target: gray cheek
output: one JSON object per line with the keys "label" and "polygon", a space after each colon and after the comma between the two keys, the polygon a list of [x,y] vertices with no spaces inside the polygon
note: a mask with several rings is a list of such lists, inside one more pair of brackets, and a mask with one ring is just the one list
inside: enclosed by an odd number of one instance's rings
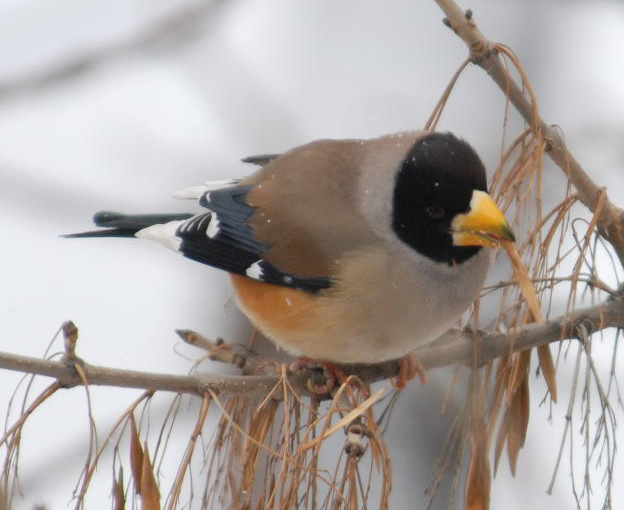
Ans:
{"label": "gray cheek", "polygon": [[394,241],[398,240],[392,232],[392,203],[394,191],[394,175],[386,174],[384,179],[380,174],[371,171],[365,172],[361,176],[360,184],[357,195],[358,199],[357,207],[364,218],[369,228],[378,236],[389,241]]}

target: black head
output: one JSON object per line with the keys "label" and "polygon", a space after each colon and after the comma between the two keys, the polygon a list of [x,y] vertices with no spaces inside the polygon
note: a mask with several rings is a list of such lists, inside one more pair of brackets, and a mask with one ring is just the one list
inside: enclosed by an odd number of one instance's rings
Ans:
{"label": "black head", "polygon": [[481,248],[477,246],[454,246],[450,231],[453,218],[457,215],[468,212],[473,190],[487,191],[485,168],[479,157],[469,144],[449,133],[432,133],[415,142],[407,154],[397,174],[393,200],[393,229],[401,240],[422,254],[436,261],[450,264],[463,262],[478,253]]}

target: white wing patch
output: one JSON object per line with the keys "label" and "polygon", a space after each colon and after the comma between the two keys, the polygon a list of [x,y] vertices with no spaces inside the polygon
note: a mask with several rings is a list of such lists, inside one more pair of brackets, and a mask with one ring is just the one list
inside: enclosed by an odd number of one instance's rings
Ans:
{"label": "white wing patch", "polygon": [[184,199],[198,199],[203,195],[208,192],[224,188],[235,185],[241,180],[239,179],[222,179],[224,180],[207,181],[202,185],[189,187],[178,190],[173,193],[173,198]]}
{"label": "white wing patch", "polygon": [[261,266],[260,265],[262,261],[263,260],[258,260],[250,265],[246,270],[246,275],[251,278],[258,280],[262,280],[263,274],[263,270]]}
{"label": "white wing patch", "polygon": [[209,238],[213,239],[220,231],[220,222],[216,213],[212,213],[211,216],[210,222],[206,230],[206,234]]}
{"label": "white wing patch", "polygon": [[139,231],[135,234],[136,237],[148,239],[156,242],[166,247],[175,251],[180,251],[181,238],[176,235],[176,232],[180,226],[187,222],[189,220],[177,220],[162,224],[156,224],[143,229]]}
{"label": "white wing patch", "polygon": [[204,194],[206,190],[205,186],[193,186],[178,190],[173,193],[173,197],[179,199],[197,199]]}

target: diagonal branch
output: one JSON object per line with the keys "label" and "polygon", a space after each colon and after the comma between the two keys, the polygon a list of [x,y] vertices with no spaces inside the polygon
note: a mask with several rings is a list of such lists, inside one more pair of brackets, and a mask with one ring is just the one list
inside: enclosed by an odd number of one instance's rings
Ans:
{"label": "diagonal branch", "polygon": [[[432,345],[415,351],[426,370],[455,364],[474,365],[474,343],[477,339],[481,344],[479,364],[483,364],[503,355],[566,339],[577,338],[576,331],[580,324],[592,333],[611,327],[624,327],[624,297],[618,296],[604,302],[549,321],[543,324],[534,323],[517,330],[513,336],[500,333],[479,331],[474,335],[469,331],[452,330]],[[279,382],[280,374],[272,374],[228,376],[203,373],[186,376],[133,371],[97,366],[74,360],[73,363],[79,363],[89,384],[97,385],[169,391],[203,395],[209,390],[216,393],[235,394],[266,394]],[[0,369],[11,370],[54,377],[66,388],[82,384],[72,363],[47,360],[0,352]],[[397,359],[372,365],[347,365],[343,367],[346,375],[355,375],[364,381],[370,383],[396,376],[400,372]],[[307,383],[312,374],[305,371],[289,377],[292,385],[303,394],[309,394]]]}
{"label": "diagonal branch", "polygon": [[[624,211],[615,205],[607,198],[605,188],[599,186],[594,182],[567,148],[565,141],[559,130],[548,124],[540,117],[535,104],[531,104],[521,88],[513,78],[499,57],[500,50],[505,50],[503,46],[492,43],[481,32],[473,19],[471,11],[463,12],[454,0],[435,0],[446,16],[445,21],[464,42],[468,46],[472,62],[484,69],[507,96],[516,109],[535,132],[540,132],[547,142],[547,152],[551,158],[567,176],[577,191],[580,200],[591,212],[596,212],[603,193],[605,194],[604,201],[599,214],[598,225],[601,233],[613,246],[623,267],[624,265]],[[530,84],[525,82],[523,86],[530,89]]]}

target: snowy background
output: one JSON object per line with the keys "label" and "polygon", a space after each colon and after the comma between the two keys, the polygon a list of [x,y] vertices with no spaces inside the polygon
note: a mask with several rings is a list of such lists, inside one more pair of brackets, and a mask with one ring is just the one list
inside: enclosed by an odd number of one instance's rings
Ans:
{"label": "snowy background", "polygon": [[[122,240],[63,240],[56,235],[89,229],[92,212],[104,209],[132,212],[184,210],[184,205],[170,198],[171,191],[206,180],[239,176],[250,171],[238,158],[257,153],[278,152],[320,137],[369,137],[423,126],[446,83],[467,54],[464,44],[441,23],[442,13],[432,1],[284,0],[175,1],[170,0],[0,0],[0,230],[3,245],[0,257],[0,349],[39,357],[63,320],[73,319],[81,330],[78,353],[92,364],[185,374],[190,364],[173,330],[182,326],[235,341],[246,339],[251,330],[234,305],[226,276],[146,242]],[[600,184],[608,185],[613,201],[624,205],[624,4],[619,1],[473,0],[468,4],[486,37],[509,45],[516,52],[535,89],[544,118],[563,127],[569,147]],[[24,429],[21,482],[24,499],[15,503],[18,510],[42,503],[50,509],[69,508],[72,490],[87,452],[88,432],[84,394],[78,389],[56,395]],[[429,388],[412,385],[400,402],[388,442],[395,449],[392,509],[423,507],[423,492],[444,436],[439,433],[439,401],[445,390],[444,375],[434,374]],[[536,397],[526,447],[520,455],[517,478],[512,479],[505,459],[494,483],[492,508],[574,508],[566,465],[561,469],[553,496],[544,494],[555,462],[566,401],[563,397],[550,424]],[[461,78],[438,127],[461,135],[475,146],[491,170],[499,154],[504,98],[482,70],[470,68]],[[103,432],[136,396],[137,392],[95,388],[91,391]],[[4,409],[21,375],[0,371],[0,409]],[[93,490],[92,509],[109,505],[110,479],[107,475]],[[624,491],[615,492],[614,509],[624,506]],[[446,508],[443,496],[435,508]]]}

